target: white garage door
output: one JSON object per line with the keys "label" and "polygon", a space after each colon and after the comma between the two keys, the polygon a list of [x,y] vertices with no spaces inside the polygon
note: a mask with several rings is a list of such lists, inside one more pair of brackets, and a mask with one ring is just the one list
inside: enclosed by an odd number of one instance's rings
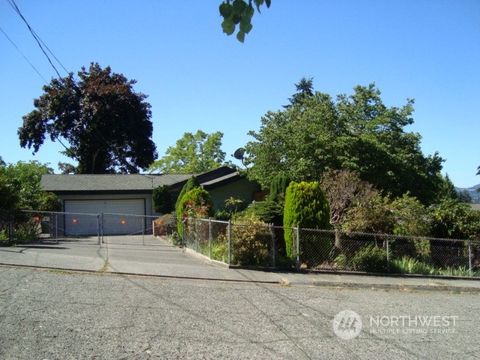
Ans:
{"label": "white garage door", "polygon": [[[98,223],[96,214],[104,213],[107,214],[124,214],[145,215],[145,206],[144,199],[120,199],[118,200],[65,200],[64,207],[66,213],[65,218],[65,233],[68,235],[96,235],[98,232]],[[108,235],[117,234],[128,234],[141,233],[144,226],[144,218],[131,216],[111,215],[104,215],[103,220],[103,224],[104,234]]]}

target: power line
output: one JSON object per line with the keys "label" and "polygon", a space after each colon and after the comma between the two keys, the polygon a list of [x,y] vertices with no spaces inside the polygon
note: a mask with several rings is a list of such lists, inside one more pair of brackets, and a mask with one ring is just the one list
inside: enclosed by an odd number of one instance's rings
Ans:
{"label": "power line", "polygon": [[49,83],[48,82],[45,78],[33,64],[19,48],[15,43],[0,26],[0,32],[2,32],[7,39],[21,55],[27,62],[38,75],[45,83]]}
{"label": "power line", "polygon": [[15,2],[15,0],[7,0],[7,1],[13,9],[26,25],[29,31],[35,40],[37,44],[43,53],[54,70],[59,78],[62,78],[58,70],[53,63],[50,57],[47,53],[45,49],[46,48],[54,58],[61,66],[65,70],[68,74],[68,72],[61,62],[58,59],[48,47],[45,43],[38,35],[31,26],[26,19]]}

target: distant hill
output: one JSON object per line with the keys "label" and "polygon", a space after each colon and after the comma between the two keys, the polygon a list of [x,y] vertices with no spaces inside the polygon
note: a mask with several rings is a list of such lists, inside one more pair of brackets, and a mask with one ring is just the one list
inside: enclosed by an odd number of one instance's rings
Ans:
{"label": "distant hill", "polygon": [[455,189],[459,192],[466,190],[470,195],[473,203],[480,203],[480,191],[478,191],[480,188],[480,184],[479,184],[469,188],[457,188]]}

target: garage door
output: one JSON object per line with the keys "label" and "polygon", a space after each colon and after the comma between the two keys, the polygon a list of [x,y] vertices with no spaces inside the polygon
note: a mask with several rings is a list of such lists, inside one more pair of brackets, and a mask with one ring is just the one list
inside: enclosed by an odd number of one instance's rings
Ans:
{"label": "garage door", "polygon": [[[145,215],[145,206],[144,199],[124,199],[120,200],[65,200],[64,208],[66,213],[75,213],[65,215],[65,233],[68,235],[94,235],[98,233],[98,223],[96,214],[104,213],[111,214],[124,214]],[[144,218],[131,216],[109,215],[104,215],[103,220],[103,224],[104,234],[108,235],[117,234],[131,234],[139,232],[141,233],[144,225]]]}

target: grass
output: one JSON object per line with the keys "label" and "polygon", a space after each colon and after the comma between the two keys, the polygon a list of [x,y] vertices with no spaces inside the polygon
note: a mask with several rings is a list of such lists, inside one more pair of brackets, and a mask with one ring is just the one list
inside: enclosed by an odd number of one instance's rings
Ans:
{"label": "grass", "polygon": [[391,271],[396,273],[407,274],[431,275],[444,276],[459,276],[466,277],[475,276],[480,276],[480,271],[475,271],[471,273],[470,272],[467,266],[450,267],[438,268],[430,264],[426,263],[419,260],[407,257],[404,257],[400,259],[396,259],[391,261]]}

